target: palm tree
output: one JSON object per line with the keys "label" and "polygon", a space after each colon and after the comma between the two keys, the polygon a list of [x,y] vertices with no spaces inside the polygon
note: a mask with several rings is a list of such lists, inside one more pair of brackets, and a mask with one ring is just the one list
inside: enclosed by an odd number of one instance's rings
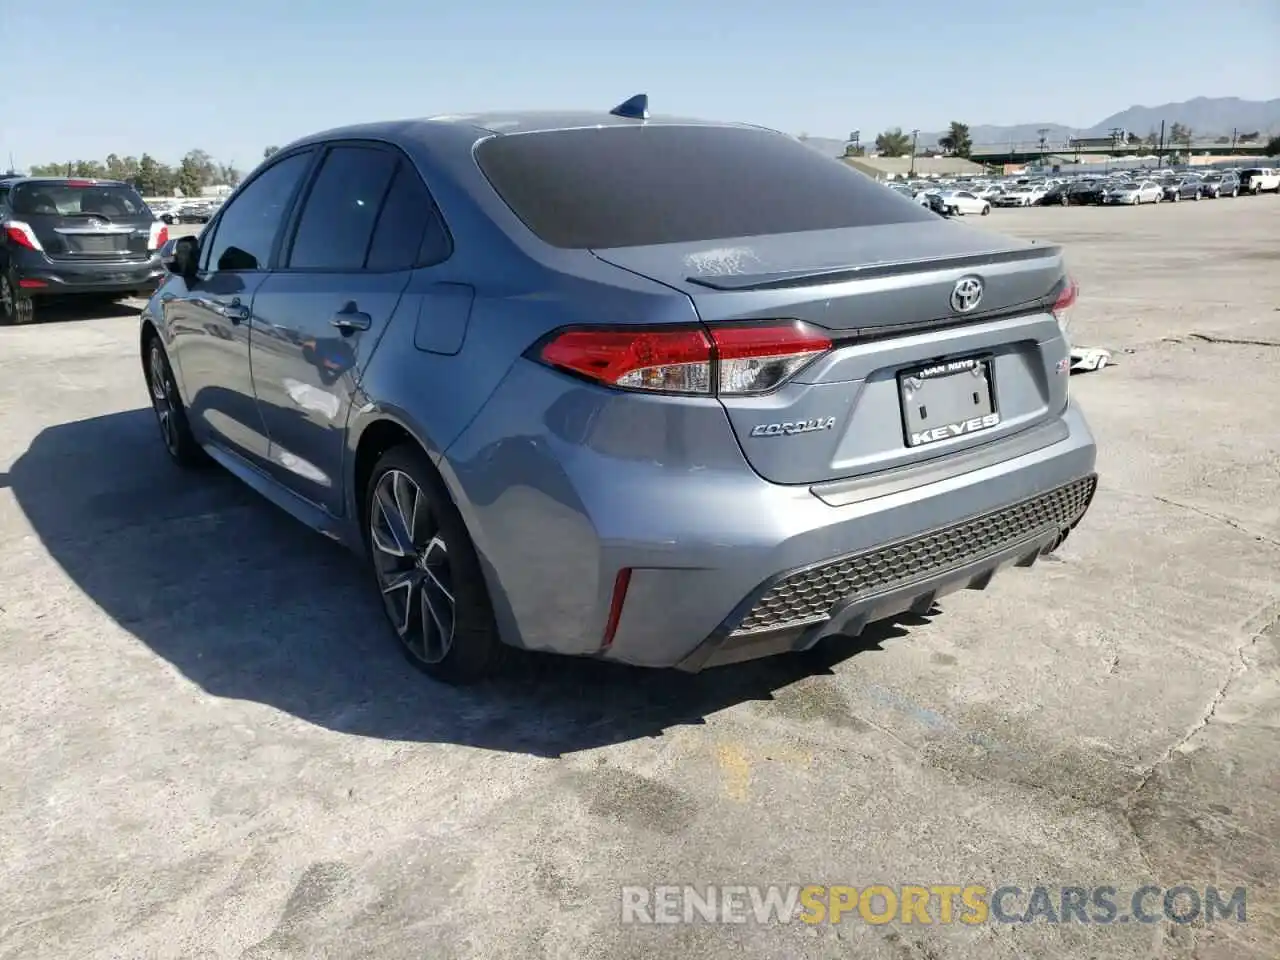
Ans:
{"label": "palm tree", "polygon": [[901,128],[895,127],[876,136],[875,144],[877,152],[882,156],[892,158],[907,156],[912,152],[910,136],[903,132]]}

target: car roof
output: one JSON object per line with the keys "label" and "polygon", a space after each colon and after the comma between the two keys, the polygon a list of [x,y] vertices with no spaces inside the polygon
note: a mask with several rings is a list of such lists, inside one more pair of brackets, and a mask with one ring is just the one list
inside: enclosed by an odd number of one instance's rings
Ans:
{"label": "car roof", "polygon": [[121,180],[100,178],[69,176],[24,176],[0,177],[0,181],[12,185],[20,183],[49,183],[53,184],[70,182],[108,186],[131,186],[126,182]]}
{"label": "car roof", "polygon": [[688,126],[754,129],[775,133],[779,132],[753,124],[706,120],[676,116],[657,115],[642,119],[616,116],[606,111],[561,111],[517,111],[435,115],[428,117],[363,123],[327,129],[296,140],[283,149],[292,149],[320,142],[349,139],[370,139],[394,142],[415,141],[428,146],[465,145],[469,147],[482,140],[497,136],[594,128],[649,126]]}

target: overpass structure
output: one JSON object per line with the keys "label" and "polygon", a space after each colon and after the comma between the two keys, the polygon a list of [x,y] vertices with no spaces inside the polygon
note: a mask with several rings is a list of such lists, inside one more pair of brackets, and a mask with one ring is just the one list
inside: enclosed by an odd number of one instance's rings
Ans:
{"label": "overpass structure", "polygon": [[1038,142],[975,144],[970,150],[970,160],[989,165],[1030,163],[1044,156],[1091,158],[1133,156],[1170,156],[1174,154],[1211,154],[1217,156],[1265,156],[1265,139],[1250,143],[1222,144],[1211,138],[1195,138],[1189,146],[1184,143],[1166,143],[1161,150],[1144,143],[1094,144],[1088,145],[1047,141],[1043,146]]}

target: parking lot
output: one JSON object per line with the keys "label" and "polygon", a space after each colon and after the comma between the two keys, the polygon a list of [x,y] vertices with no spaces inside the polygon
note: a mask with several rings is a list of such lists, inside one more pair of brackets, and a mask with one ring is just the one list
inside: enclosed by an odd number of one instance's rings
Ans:
{"label": "parking lot", "polygon": [[[737,957],[982,958],[1272,958],[1279,955],[1280,719],[1280,249],[1280,197],[1264,196],[1172,206],[1003,210],[964,223],[1064,243],[1082,290],[1073,339],[1114,351],[1115,365],[1071,380],[1099,440],[1100,489],[1089,515],[1054,559],[997,577],[989,590],[947,597],[929,617],[902,620],[821,652],[686,675],[527,656],[504,679],[465,691],[435,684],[411,670],[397,651],[358,563],[217,471],[197,480],[172,468],[159,441],[138,363],[136,302],[90,316],[60,308],[33,326],[0,329],[0,890],[0,958],[165,958]],[[889,924],[621,924],[622,884],[1018,885],[1247,887],[1248,922]]]}

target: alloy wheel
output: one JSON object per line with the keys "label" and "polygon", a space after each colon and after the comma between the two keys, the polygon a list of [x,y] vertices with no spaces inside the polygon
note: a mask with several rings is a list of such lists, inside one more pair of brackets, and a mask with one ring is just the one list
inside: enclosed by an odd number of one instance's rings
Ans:
{"label": "alloy wheel", "polygon": [[30,299],[19,295],[8,275],[0,273],[0,316],[12,323],[19,324],[31,322],[34,315],[34,305]]}
{"label": "alloy wheel", "polygon": [[153,344],[149,354],[148,377],[153,405],[165,445],[172,456],[178,456],[180,440],[178,431],[179,427],[176,417],[178,407],[176,385],[170,372],[159,344]]}
{"label": "alloy wheel", "polygon": [[456,605],[447,545],[430,510],[427,497],[409,473],[390,468],[377,481],[370,510],[369,525],[371,552],[384,604],[398,636],[412,654],[426,664],[441,663],[454,645]]}

